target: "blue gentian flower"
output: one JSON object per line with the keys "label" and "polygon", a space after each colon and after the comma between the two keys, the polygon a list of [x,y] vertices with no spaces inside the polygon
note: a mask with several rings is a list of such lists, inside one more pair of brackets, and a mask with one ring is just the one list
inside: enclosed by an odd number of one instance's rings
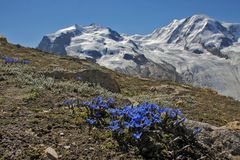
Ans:
{"label": "blue gentian flower", "polygon": [[141,123],[135,122],[135,123],[134,127],[138,128],[142,128],[143,126],[143,124]]}
{"label": "blue gentian flower", "polygon": [[113,130],[111,131],[115,131],[119,129],[120,127],[117,125],[113,125],[115,126],[109,126],[106,128]]}
{"label": "blue gentian flower", "polygon": [[177,115],[182,116],[183,114],[181,110],[180,109],[176,109],[175,111]]}
{"label": "blue gentian flower", "polygon": [[195,135],[199,134],[202,130],[202,129],[198,127],[197,126],[194,130],[193,134]]}
{"label": "blue gentian flower", "polygon": [[31,62],[28,60],[22,60],[22,63],[25,64],[29,64]]}
{"label": "blue gentian flower", "polygon": [[102,114],[101,113],[97,111],[95,115],[97,117],[102,117]]}
{"label": "blue gentian flower", "polygon": [[99,105],[103,103],[103,98],[100,96],[96,97],[98,98],[93,98],[93,101],[97,103],[97,105]]}
{"label": "blue gentian flower", "polygon": [[168,113],[168,116],[171,118],[176,118],[177,114],[174,110],[170,110]]}
{"label": "blue gentian flower", "polygon": [[132,119],[138,121],[136,120],[140,120],[144,117],[140,114],[138,113],[136,114],[131,117]]}
{"label": "blue gentian flower", "polygon": [[93,109],[97,109],[98,108],[97,105],[92,104],[88,106],[90,107],[88,108]]}
{"label": "blue gentian flower", "polygon": [[175,127],[176,126],[184,122],[185,122],[186,118],[185,117],[181,119],[176,121],[177,122],[174,122]]}
{"label": "blue gentian flower", "polygon": [[161,123],[163,121],[159,118],[153,118],[153,121],[156,123]]}
{"label": "blue gentian flower", "polygon": [[110,109],[108,110],[111,115],[115,117],[120,115],[120,110],[118,109]]}
{"label": "blue gentian flower", "polygon": [[124,123],[125,128],[128,129],[133,127],[134,126],[130,123],[126,121]]}
{"label": "blue gentian flower", "polygon": [[86,121],[88,123],[92,125],[96,123],[96,120],[87,118]]}
{"label": "blue gentian flower", "polygon": [[106,109],[108,109],[110,107],[106,104],[101,104],[100,107]]}
{"label": "blue gentian flower", "polygon": [[69,99],[71,100],[64,100],[63,104],[68,105],[70,105],[74,103],[76,101],[74,100]]}
{"label": "blue gentian flower", "polygon": [[145,126],[151,126],[152,122],[151,120],[150,120],[146,117],[143,124]]}
{"label": "blue gentian flower", "polygon": [[117,123],[120,121],[117,120],[113,120],[115,121],[110,122],[110,125],[106,128],[112,129],[110,130],[115,131],[120,128],[119,124]]}
{"label": "blue gentian flower", "polygon": [[114,120],[110,122],[110,125],[118,124],[119,122],[119,120]]}
{"label": "blue gentian flower", "polygon": [[108,98],[107,103],[109,105],[114,103],[115,102],[113,98]]}
{"label": "blue gentian flower", "polygon": [[136,139],[140,139],[142,135],[142,132],[137,132],[133,134],[133,137]]}

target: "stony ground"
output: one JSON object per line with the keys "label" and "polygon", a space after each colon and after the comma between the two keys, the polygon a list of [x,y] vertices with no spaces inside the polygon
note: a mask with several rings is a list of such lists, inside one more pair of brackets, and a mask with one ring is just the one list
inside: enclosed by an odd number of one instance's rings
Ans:
{"label": "stony ground", "polygon": [[[0,159],[42,159],[46,158],[45,149],[51,147],[56,151],[60,159],[143,159],[133,150],[126,153],[120,150],[117,143],[113,140],[107,131],[94,129],[91,132],[79,116],[73,115],[69,109],[61,104],[65,99],[78,98],[84,101],[88,100],[99,95],[115,98],[119,106],[127,104],[137,104],[146,101],[153,102],[170,107],[177,107],[182,109],[187,118],[198,121],[206,122],[217,126],[221,126],[233,121],[240,121],[240,103],[229,97],[222,96],[211,90],[205,89],[195,88],[191,86],[176,84],[172,82],[162,82],[156,80],[142,79],[135,77],[131,77],[116,73],[92,63],[68,57],[61,57],[29,48],[24,48],[18,45],[12,45],[4,41],[0,41],[0,58],[5,56],[22,59],[27,59],[32,62],[26,65],[20,64],[6,64],[0,59]],[[78,75],[82,77],[82,80],[75,80]],[[107,90],[113,90],[118,93],[111,92]],[[90,70],[95,72],[85,72]]]}

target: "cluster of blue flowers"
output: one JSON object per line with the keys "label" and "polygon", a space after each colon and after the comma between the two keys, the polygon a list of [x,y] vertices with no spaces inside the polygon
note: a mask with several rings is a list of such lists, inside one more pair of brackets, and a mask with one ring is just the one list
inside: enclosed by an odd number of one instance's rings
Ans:
{"label": "cluster of blue flowers", "polygon": [[[98,125],[105,124],[104,128],[110,129],[114,133],[119,134],[117,135],[122,135],[126,134],[131,135],[131,137],[135,139],[139,139],[147,132],[151,130],[158,130],[166,126],[171,127],[175,127],[183,124],[186,119],[183,115],[181,111],[178,109],[169,108],[165,108],[155,104],[151,104],[146,102],[140,105],[134,106],[126,106],[121,108],[117,108],[113,105],[114,101],[112,98],[108,98],[105,102],[101,96],[97,96],[99,97],[95,98],[90,102],[83,102],[82,104],[87,108],[88,112],[88,117],[85,121],[91,125]],[[194,130],[194,134],[198,134],[202,130],[198,128]],[[104,121],[106,123],[101,123]]]}
{"label": "cluster of blue flowers", "polygon": [[117,119],[119,120],[114,120],[110,123],[109,128],[113,131],[118,131],[121,135],[125,129],[129,129],[127,131],[132,133],[133,138],[138,139],[142,136],[144,132],[146,132],[150,130],[156,130],[162,127],[163,123],[164,125],[169,120],[175,121],[174,124],[179,125],[186,120],[182,113],[179,109],[165,108],[159,106],[155,104],[150,104],[146,102],[146,103],[136,106],[126,106],[120,109],[110,109],[109,112],[113,118],[113,119]]}
{"label": "cluster of blue flowers", "polygon": [[[114,99],[110,98],[105,101],[100,95],[88,102],[82,102],[78,100],[65,100],[63,103],[71,108],[79,107],[78,108],[75,113],[81,113],[81,118],[85,119],[86,123],[90,125],[90,132],[93,126],[98,128],[110,130],[114,139],[116,139],[120,147],[125,150],[132,146],[137,147],[140,153],[150,159],[153,157],[147,157],[151,153],[158,158],[166,157],[168,159],[175,159],[184,153],[181,151],[187,146],[191,146],[198,145],[195,136],[201,132],[201,128],[197,128],[193,129],[187,127],[184,123],[186,119],[182,113],[179,109],[168,108],[160,106],[155,104],[151,104],[146,102],[142,104],[136,106],[132,106],[116,107],[115,104]],[[194,150],[186,154],[194,157],[193,154]],[[174,154],[167,154],[166,156],[166,151]]]}
{"label": "cluster of blue flowers", "polygon": [[9,57],[4,57],[3,59],[5,63],[17,63],[28,64],[31,62],[28,60],[22,60],[16,59]]}

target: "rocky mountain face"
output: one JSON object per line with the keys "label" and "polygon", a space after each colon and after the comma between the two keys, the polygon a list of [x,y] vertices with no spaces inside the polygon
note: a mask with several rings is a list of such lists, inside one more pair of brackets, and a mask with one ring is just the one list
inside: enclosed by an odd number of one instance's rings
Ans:
{"label": "rocky mountain face", "polygon": [[65,29],[60,30],[52,34],[45,35],[37,48],[44,51],[53,52],[62,55],[67,55],[89,60],[116,71],[127,74],[143,77],[150,77],[165,80],[171,80],[195,85],[196,86],[212,88],[225,95],[240,99],[240,47],[240,24],[236,24],[220,22],[204,15],[195,15],[185,19],[175,20],[167,26],[157,29],[150,34],[146,35],[132,35],[120,34],[109,28],[99,26],[94,24],[86,26],[75,25]]}

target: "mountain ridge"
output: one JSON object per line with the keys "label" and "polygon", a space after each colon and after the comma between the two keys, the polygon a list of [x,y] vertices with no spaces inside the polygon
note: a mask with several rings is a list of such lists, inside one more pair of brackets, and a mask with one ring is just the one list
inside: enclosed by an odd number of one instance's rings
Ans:
{"label": "mountain ridge", "polygon": [[[240,55],[237,47],[240,35],[240,25],[231,23],[221,22],[204,15],[195,15],[184,19],[175,20],[167,26],[157,29],[147,35],[128,35],[119,33],[109,28],[96,25],[85,26],[75,25],[46,36],[45,35],[37,48],[44,51],[53,52],[63,55],[67,55],[89,60],[97,63],[110,69],[118,71],[122,73],[143,77],[149,77],[162,80],[172,80],[181,83],[186,83],[198,86],[211,88],[216,90],[220,93],[240,100],[240,84],[238,79],[240,79],[240,74],[237,69],[239,66],[238,60]],[[54,41],[49,40],[54,37]]]}

